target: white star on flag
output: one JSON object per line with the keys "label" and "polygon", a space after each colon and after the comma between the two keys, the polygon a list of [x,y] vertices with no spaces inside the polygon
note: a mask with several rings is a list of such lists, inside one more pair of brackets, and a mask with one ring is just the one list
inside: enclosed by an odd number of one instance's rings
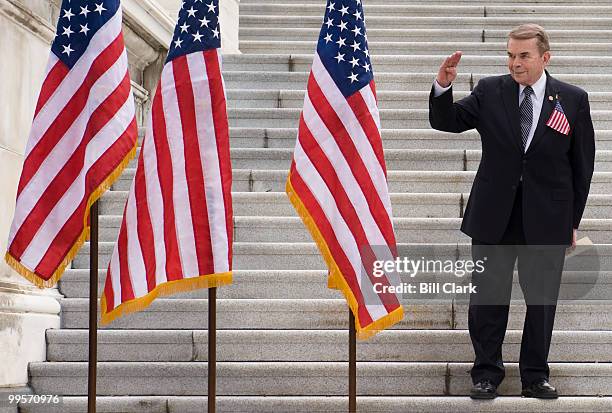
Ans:
{"label": "white star on flag", "polygon": [[99,3],[101,4],[96,4],[96,9],[93,11],[98,12],[100,16],[104,10],[105,11],[108,10],[103,7],[103,3]]}
{"label": "white star on flag", "polygon": [[194,41],[200,41],[201,43],[201,38],[204,36],[200,34],[198,30],[195,34],[192,34],[193,38],[194,36]]}
{"label": "white star on flag", "polygon": [[65,53],[69,56],[72,51],[75,51],[72,49],[71,48],[69,43],[67,46],[63,46],[64,50],[63,53]]}
{"label": "white star on flag", "polygon": [[75,33],[71,30],[70,26],[68,26],[63,28],[64,32],[63,31],[62,35],[66,35],[69,39],[70,35],[70,34]]}
{"label": "white star on flag", "polygon": [[71,9],[66,9],[68,10],[64,10],[64,15],[63,17],[68,19],[70,22],[71,17],[75,16],[74,15],[71,11]]}

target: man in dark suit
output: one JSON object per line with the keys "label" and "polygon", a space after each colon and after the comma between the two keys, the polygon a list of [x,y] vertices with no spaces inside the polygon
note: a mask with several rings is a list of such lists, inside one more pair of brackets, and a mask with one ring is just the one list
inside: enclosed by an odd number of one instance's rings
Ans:
{"label": "man in dark suit", "polygon": [[458,133],[475,128],[481,136],[482,156],[462,222],[461,230],[472,238],[472,255],[474,260],[487,258],[485,271],[471,275],[477,292],[471,295],[468,317],[469,330],[475,353],[475,360],[471,373],[473,384],[471,398],[495,398],[504,373],[501,349],[507,326],[513,272],[517,258],[520,285],[527,305],[519,364],[524,397],[557,398],[557,390],[549,384],[548,355],[566,246],[575,246],[577,231],[584,211],[594,167],[595,142],[587,93],[581,89],[553,78],[545,69],[550,59],[548,36],[542,27],[531,23],[514,28],[509,35],[507,45],[509,74],[481,79],[470,95],[454,103],[451,84],[456,77],[461,52],[455,52],[442,63],[431,91],[429,103],[429,118],[432,127],[439,130]]}

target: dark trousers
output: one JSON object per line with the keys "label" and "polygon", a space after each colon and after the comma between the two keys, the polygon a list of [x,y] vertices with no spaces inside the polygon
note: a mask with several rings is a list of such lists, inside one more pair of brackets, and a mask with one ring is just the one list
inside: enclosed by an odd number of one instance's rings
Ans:
{"label": "dark trousers", "polygon": [[549,378],[548,358],[566,246],[538,246],[526,245],[523,229],[522,208],[522,190],[519,184],[509,223],[500,243],[493,245],[472,239],[472,256],[474,261],[481,260],[485,263],[483,272],[472,274],[472,282],[476,287],[476,293],[471,294],[468,315],[469,330],[475,353],[475,359],[471,374],[474,384],[483,379],[488,379],[499,386],[505,375],[502,354],[502,346],[507,326],[514,268],[518,258],[519,281],[527,306],[524,323],[519,363],[520,374],[523,387],[528,386],[536,380]]}

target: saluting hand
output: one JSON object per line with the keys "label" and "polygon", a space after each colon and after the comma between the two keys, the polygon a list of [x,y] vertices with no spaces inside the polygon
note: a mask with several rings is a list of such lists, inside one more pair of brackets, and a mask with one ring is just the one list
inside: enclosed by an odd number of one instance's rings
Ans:
{"label": "saluting hand", "polygon": [[457,67],[462,55],[462,51],[457,51],[448,57],[447,57],[440,67],[436,78],[439,85],[443,87],[447,87],[453,82],[457,75]]}

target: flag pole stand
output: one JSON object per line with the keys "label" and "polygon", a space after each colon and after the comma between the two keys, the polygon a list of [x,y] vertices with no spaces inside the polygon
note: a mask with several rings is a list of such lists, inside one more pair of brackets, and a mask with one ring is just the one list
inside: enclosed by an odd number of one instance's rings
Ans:
{"label": "flag pole stand", "polygon": [[90,211],[90,285],[89,308],[89,344],[88,367],[88,413],[96,413],[96,390],[97,368],[97,313],[98,291],[98,200],[92,204]]}
{"label": "flag pole stand", "polygon": [[208,291],[208,369],[208,399],[207,404],[209,413],[215,413],[216,405],[216,292],[217,288],[209,288]]}
{"label": "flag pole stand", "polygon": [[356,413],[357,409],[356,384],[357,383],[356,376],[356,340],[355,319],[353,313],[349,308],[349,413]]}

